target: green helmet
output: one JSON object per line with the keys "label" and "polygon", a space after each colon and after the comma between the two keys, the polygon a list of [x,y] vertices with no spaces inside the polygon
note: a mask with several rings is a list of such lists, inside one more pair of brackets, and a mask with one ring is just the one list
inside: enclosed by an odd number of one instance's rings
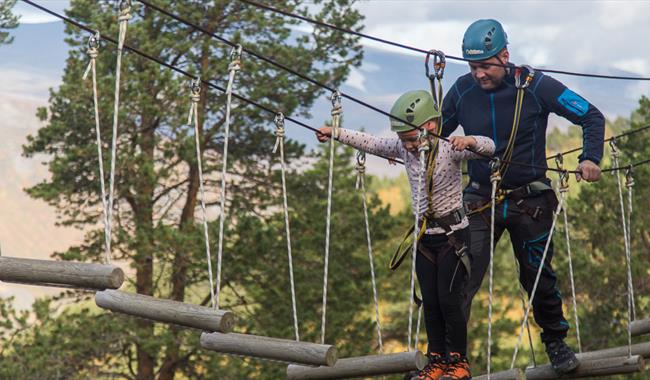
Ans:
{"label": "green helmet", "polygon": [[407,120],[411,125],[420,126],[430,120],[438,117],[441,115],[434,101],[432,95],[428,91],[420,90],[406,92],[400,96],[395,102],[389,113],[400,120],[390,117],[391,130],[395,132],[406,132],[415,129],[401,120]]}

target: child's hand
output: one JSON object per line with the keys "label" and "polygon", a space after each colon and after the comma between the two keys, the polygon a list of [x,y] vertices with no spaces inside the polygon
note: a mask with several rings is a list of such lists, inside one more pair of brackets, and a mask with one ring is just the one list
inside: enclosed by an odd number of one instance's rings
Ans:
{"label": "child's hand", "polygon": [[476,139],[470,136],[453,136],[449,138],[449,141],[452,145],[454,150],[458,151],[462,151],[469,147],[470,148],[472,148],[477,144]]}
{"label": "child's hand", "polygon": [[321,127],[316,133],[316,136],[320,143],[321,142],[325,142],[329,140],[331,136],[332,131],[332,127],[323,126],[325,127]]}

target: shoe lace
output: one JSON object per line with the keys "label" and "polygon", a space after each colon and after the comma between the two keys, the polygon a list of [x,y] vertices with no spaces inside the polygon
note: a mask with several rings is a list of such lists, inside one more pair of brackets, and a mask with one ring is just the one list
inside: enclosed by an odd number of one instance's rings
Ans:
{"label": "shoe lace", "polygon": [[[449,359],[448,364],[444,370],[444,374],[447,378],[456,379],[461,378],[461,375],[456,371],[468,371],[469,367],[469,363],[468,363],[467,359],[460,356],[455,355],[451,355]],[[466,375],[463,372],[462,376]]]}

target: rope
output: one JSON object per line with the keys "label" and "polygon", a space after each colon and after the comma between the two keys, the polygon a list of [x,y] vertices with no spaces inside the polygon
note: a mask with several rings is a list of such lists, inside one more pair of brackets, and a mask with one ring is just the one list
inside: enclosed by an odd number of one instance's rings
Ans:
{"label": "rope", "polygon": [[497,202],[497,187],[501,180],[501,176],[499,172],[499,161],[493,161],[492,170],[493,171],[490,180],[492,185],[491,196],[491,212],[490,235],[490,252],[489,275],[488,312],[488,336],[487,359],[487,380],[490,380],[491,376],[491,356],[492,334],[493,293],[493,278],[494,256],[495,236],[495,210]]}
{"label": "rope", "polygon": [[107,249],[110,255],[111,249],[110,247],[112,235],[112,223],[114,200],[114,190],[115,168],[119,111],[120,87],[121,61],[128,23],[131,17],[130,13],[131,9],[130,1],[122,0],[119,6],[120,13],[118,17],[119,29],[117,52],[117,58],[115,78],[114,112],[112,134],[111,159],[111,163],[109,184],[107,226],[108,235],[106,239],[108,245]]}
{"label": "rope", "polygon": [[329,163],[327,205],[326,228],[325,256],[324,261],[323,294],[322,310],[321,333],[321,343],[325,344],[326,317],[327,297],[328,275],[330,244],[331,213],[333,182],[333,172],[335,148],[335,139],[338,138],[338,130],[340,126],[340,119],[342,111],[341,102],[341,95],[339,91],[334,91],[330,98],[332,105],[331,115],[332,117],[332,129],[330,142]]}
{"label": "rope", "polygon": [[[526,329],[533,367],[537,367],[535,352],[530,329],[530,324],[527,320]],[[523,287],[519,281],[518,283],[518,292],[519,296],[522,306],[522,310],[525,310],[526,304],[525,296]],[[519,279],[520,273],[520,268],[518,260],[514,257],[513,257],[518,277]]]}
{"label": "rope", "polygon": [[368,250],[368,255],[370,268],[374,305],[379,348],[379,352],[383,353],[383,344],[381,330],[379,304],[374,266],[374,262],[371,239],[367,204],[365,182],[365,163],[366,159],[365,152],[361,151],[357,151],[357,176],[356,189],[361,191],[365,225]]}
{"label": "rope", "polygon": [[278,147],[280,152],[281,175],[283,198],[283,205],[285,225],[290,282],[293,320],[295,336],[296,341],[300,341],[299,332],[295,288],[292,253],[290,229],[287,194],[286,183],[286,168],[284,148],[285,129],[284,124],[284,116],[282,113],[278,113],[274,120],[276,127],[275,136],[276,134],[276,142],[272,153],[276,153]]}
{"label": "rope", "polygon": [[[615,171],[619,198],[621,214],[621,220],[624,237],[624,241],[626,265],[628,300],[628,324],[627,328],[628,336],[628,356],[631,357],[632,353],[632,341],[631,324],[633,320],[632,309],[633,289],[629,240],[625,212],[622,187],[620,179],[620,174],[618,170]],[[613,168],[619,168],[619,152],[614,139],[610,143]]]}
{"label": "rope", "polygon": [[196,149],[197,165],[199,178],[200,202],[203,225],[205,246],[208,266],[208,273],[210,288],[211,304],[213,308],[216,308],[215,293],[214,289],[212,265],[207,217],[205,201],[204,180],[203,174],[199,124],[198,119],[198,105],[200,101],[201,83],[200,78],[197,79],[191,83],[191,90],[190,99],[191,103],[187,121],[187,125],[194,125],[195,143]]}
{"label": "rope", "polygon": [[[361,37],[392,46],[420,53],[427,54],[429,51],[380,38],[327,23],[276,8],[251,0],[240,0],[240,1],[259,8],[264,9],[313,24],[341,32]],[[582,73],[561,70],[543,69],[536,69],[534,70],[539,71],[576,76],[606,79],[635,80],[645,81],[650,80],[650,78],[641,77],[618,76]],[[460,57],[450,56],[446,56],[450,59],[465,62],[469,62],[469,60]],[[506,66],[501,64],[490,63],[491,66]]]}
{"label": "rope", "polygon": [[[627,231],[628,245],[632,250],[631,237],[631,216],[633,209],[633,192],[632,188],[635,184],[633,176],[633,170],[632,166],[629,166],[626,171],[626,181],[625,185],[628,190],[628,203],[627,226]],[[632,285],[631,290],[632,319],[636,319],[636,312],[634,292],[634,288]]]}
{"label": "rope", "polygon": [[418,305],[417,322],[416,326],[415,341],[414,349],[417,350],[418,348],[419,343],[420,331],[422,315],[422,305]]}
{"label": "rope", "polygon": [[[622,137],[634,134],[650,129],[650,125],[648,125],[643,127],[635,129],[630,130],[619,134],[603,140],[604,142],[608,142],[612,140],[615,140]],[[553,159],[560,155],[564,156],[565,155],[579,151],[583,149],[583,145],[579,147],[575,148],[556,154],[551,155],[546,157],[547,160]]]}
{"label": "rope", "polygon": [[[581,354],[582,350],[580,328],[575,285],[573,265],[572,262],[572,254],[570,240],[570,234],[569,230],[570,226],[568,222],[567,210],[565,206],[562,209],[564,221],[564,226],[567,250],[568,261],[572,296],[572,302],[576,331],[578,350]],[[564,175],[561,175],[560,180],[559,192],[562,203],[565,203],[568,190],[568,174]]]}
{"label": "rope", "polygon": [[[413,232],[414,240],[412,248],[412,261],[410,285],[409,305],[408,328],[408,337],[407,346],[409,351],[411,352],[413,315],[413,303],[415,292],[416,260],[419,234],[420,230],[419,226],[420,206],[422,191],[423,174],[425,170],[426,160],[427,153],[429,149],[426,130],[422,130],[420,133],[420,145],[418,148],[420,157],[419,162],[419,167],[418,184],[415,201],[413,207],[415,216],[414,217],[414,227]],[[426,230],[426,225],[422,227]]]}
{"label": "rope", "polygon": [[553,218],[552,223],[538,270],[536,276],[533,288],[530,294],[529,301],[527,305],[520,331],[511,362],[511,369],[514,368],[515,363],[524,332],[525,324],[528,323],[529,314],[534,300],[541,275],[545,262],[555,228],[557,219],[557,217],[562,209],[564,201],[564,197],[560,197],[557,207],[553,214]]}
{"label": "rope", "polygon": [[110,231],[108,215],[108,211],[109,207],[107,201],[103,160],[102,145],[100,123],[97,85],[96,72],[96,61],[99,51],[100,35],[98,31],[96,34],[90,36],[88,42],[88,47],[87,52],[90,58],[89,63],[82,77],[83,80],[87,79],[90,72],[92,72],[93,100],[94,106],[95,127],[96,135],[96,142],[98,153],[99,172],[101,192],[101,197],[103,209],[104,236],[105,256],[106,263],[111,264],[111,244]]}
{"label": "rope", "polygon": [[226,175],[230,126],[232,91],[234,81],[236,74],[240,69],[241,51],[241,46],[236,46],[231,52],[231,61],[229,65],[229,78],[226,90],[226,108],[224,138],[223,159],[221,178],[220,220],[219,229],[219,242],[218,249],[217,270],[216,293],[216,300],[214,308],[219,310],[219,299],[220,293],[221,273],[223,250],[223,242],[225,215],[226,183]]}

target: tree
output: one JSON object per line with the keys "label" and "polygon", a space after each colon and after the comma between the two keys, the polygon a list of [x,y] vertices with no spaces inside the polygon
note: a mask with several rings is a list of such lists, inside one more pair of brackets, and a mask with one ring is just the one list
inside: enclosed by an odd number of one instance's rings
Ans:
{"label": "tree", "polygon": [[[191,302],[207,302],[205,263],[201,230],[195,220],[198,186],[198,177],[192,128],[184,125],[189,105],[188,80],[130,52],[123,59],[121,104],[116,181],[116,226],[112,244],[114,258],[130,265],[135,272],[133,286],[138,293]],[[59,210],[64,224],[90,229],[83,243],[57,255],[63,259],[99,260],[102,251],[103,231],[95,228],[101,219],[98,170],[93,128],[91,86],[80,79],[87,62],[85,46],[88,35],[72,26],[66,26],[67,42],[71,47],[61,86],[51,92],[49,108],[39,110],[39,116],[48,122],[23,148],[26,156],[44,153],[51,158],[48,165],[52,178],[29,189],[29,195],[46,201]],[[259,11],[240,2],[220,0],[173,3],[155,1],[177,14],[235,42],[239,42],[334,87],[343,82],[351,66],[360,64],[361,50],[356,38],[319,28],[308,34],[291,31],[295,21]],[[269,216],[269,207],[277,205],[277,192],[268,192],[278,168],[272,166],[271,150],[275,138],[264,128],[273,115],[266,115],[242,102],[235,102],[229,158],[226,255],[236,243],[234,235],[241,221],[240,209]],[[159,59],[224,85],[231,48],[136,2],[126,42]],[[187,372],[196,345],[188,333],[176,327],[155,328],[151,322],[138,320],[136,331],[123,337],[121,368],[127,377],[129,367],[137,379],[171,379],[177,371]],[[272,66],[245,55],[242,70],[237,77],[235,92],[284,113],[306,115],[315,98],[323,94],[322,90]],[[212,209],[218,202],[219,172],[223,142],[224,96],[204,87],[199,108],[203,160]],[[67,14],[72,18],[99,30],[105,35],[117,35],[115,1],[73,0]],[[113,46],[104,44],[98,57],[101,127],[106,142],[110,139],[115,58]],[[362,17],[351,6],[351,1],[323,2],[312,16],[348,28],[357,28]],[[235,287],[241,273],[224,272],[224,293]],[[286,9],[303,14],[314,13],[299,0],[284,3]],[[302,155],[304,148],[293,143],[288,145],[287,159],[291,162]],[[192,296],[199,288],[202,295]],[[212,241],[217,242],[213,227]]]}
{"label": "tree", "polygon": [[0,44],[8,44],[13,41],[13,37],[10,37],[9,32],[4,31],[2,30],[9,29],[13,29],[17,27],[19,18],[11,12],[17,0],[2,0],[0,3]]}

